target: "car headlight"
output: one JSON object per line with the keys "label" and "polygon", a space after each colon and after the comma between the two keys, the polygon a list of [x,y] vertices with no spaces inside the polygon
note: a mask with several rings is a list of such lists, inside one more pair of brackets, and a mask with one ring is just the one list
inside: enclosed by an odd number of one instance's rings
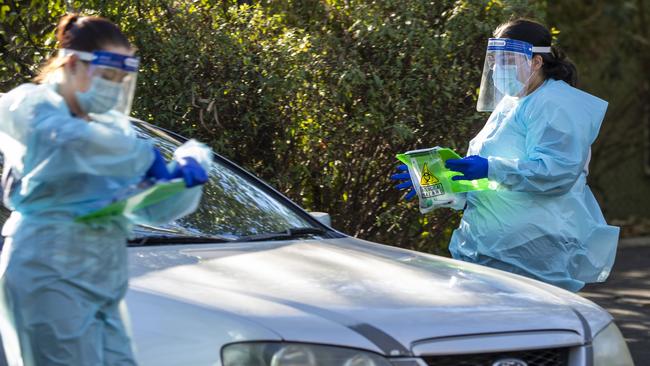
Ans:
{"label": "car headlight", "polygon": [[390,366],[389,362],[383,357],[372,353],[359,350],[328,346],[293,343],[268,342],[270,343],[238,343],[225,346],[222,352],[222,362],[224,366]]}
{"label": "car headlight", "polygon": [[593,341],[592,345],[594,357],[594,366],[635,366],[626,343],[621,333],[616,325],[612,322],[607,327],[597,334]]}

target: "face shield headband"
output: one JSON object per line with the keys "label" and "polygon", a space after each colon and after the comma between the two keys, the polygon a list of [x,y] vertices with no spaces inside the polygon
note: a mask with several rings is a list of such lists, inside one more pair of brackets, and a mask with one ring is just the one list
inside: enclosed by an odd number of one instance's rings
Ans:
{"label": "face shield headband", "polygon": [[521,97],[525,92],[525,87],[532,75],[531,66],[533,53],[551,53],[551,47],[536,47],[527,42],[504,38],[490,38],[488,43],[477,105],[477,111],[492,111],[505,97]]}
{"label": "face shield headband", "polygon": [[81,108],[87,113],[101,114],[113,110],[128,115],[130,112],[135,89],[139,58],[131,56],[104,51],[88,52],[66,49],[60,49],[58,57],[64,57],[74,54],[82,61],[88,63],[88,75],[90,79],[90,86],[88,90],[76,92],[77,100]]}

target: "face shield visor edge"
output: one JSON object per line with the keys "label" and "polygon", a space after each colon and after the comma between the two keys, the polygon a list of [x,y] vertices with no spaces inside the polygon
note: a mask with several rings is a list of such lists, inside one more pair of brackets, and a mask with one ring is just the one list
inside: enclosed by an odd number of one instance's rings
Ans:
{"label": "face shield visor edge", "polygon": [[524,95],[528,81],[532,75],[532,58],[534,53],[551,53],[550,47],[535,47],[529,43],[522,41],[504,38],[489,38],[481,80],[477,105],[477,111],[493,111],[502,100],[507,97],[520,97]]}
{"label": "face shield visor edge", "polygon": [[131,109],[136,83],[139,58],[131,56],[104,51],[87,52],[67,49],[60,49],[58,57],[65,57],[72,54],[77,55],[80,60],[88,63],[88,76],[90,80],[90,87],[85,91],[79,91],[75,93],[78,103],[84,112],[89,113],[102,114],[112,110],[119,112],[125,115],[129,115]]}

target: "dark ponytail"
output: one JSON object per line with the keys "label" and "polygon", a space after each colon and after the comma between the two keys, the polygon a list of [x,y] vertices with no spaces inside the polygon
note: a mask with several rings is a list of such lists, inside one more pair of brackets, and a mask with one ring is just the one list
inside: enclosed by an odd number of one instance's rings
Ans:
{"label": "dark ponytail", "polygon": [[551,47],[551,53],[537,53],[533,55],[541,55],[543,62],[542,70],[545,79],[551,78],[558,80],[562,80],[572,86],[576,86],[578,81],[578,75],[576,67],[573,63],[560,48],[551,44],[552,38],[550,31],[543,25],[535,21],[527,19],[517,19],[505,23],[499,26],[494,32],[494,36],[513,39],[527,42],[538,47]]}
{"label": "dark ponytail", "polygon": [[[104,18],[93,16],[81,16],[77,14],[69,14],[62,17],[57,25],[56,34],[59,49],[65,48],[80,51],[91,52],[103,49],[110,45],[131,48],[130,43],[126,37],[115,24]],[[55,54],[41,69],[38,76],[35,79],[36,82],[42,82],[47,79],[50,73],[57,69],[61,66],[60,60]]]}
{"label": "dark ponytail", "polygon": [[555,46],[551,46],[552,54],[540,54],[544,62],[542,68],[545,78],[552,78],[558,80],[563,80],[570,85],[576,87],[578,80],[578,73],[576,67],[561,49]]}

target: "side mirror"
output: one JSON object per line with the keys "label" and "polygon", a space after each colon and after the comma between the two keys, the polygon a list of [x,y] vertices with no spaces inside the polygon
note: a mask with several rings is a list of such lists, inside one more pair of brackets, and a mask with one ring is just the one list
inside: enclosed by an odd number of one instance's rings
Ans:
{"label": "side mirror", "polygon": [[328,227],[331,227],[331,217],[329,213],[321,212],[310,212],[310,215],[316,219],[316,220],[325,225]]}

